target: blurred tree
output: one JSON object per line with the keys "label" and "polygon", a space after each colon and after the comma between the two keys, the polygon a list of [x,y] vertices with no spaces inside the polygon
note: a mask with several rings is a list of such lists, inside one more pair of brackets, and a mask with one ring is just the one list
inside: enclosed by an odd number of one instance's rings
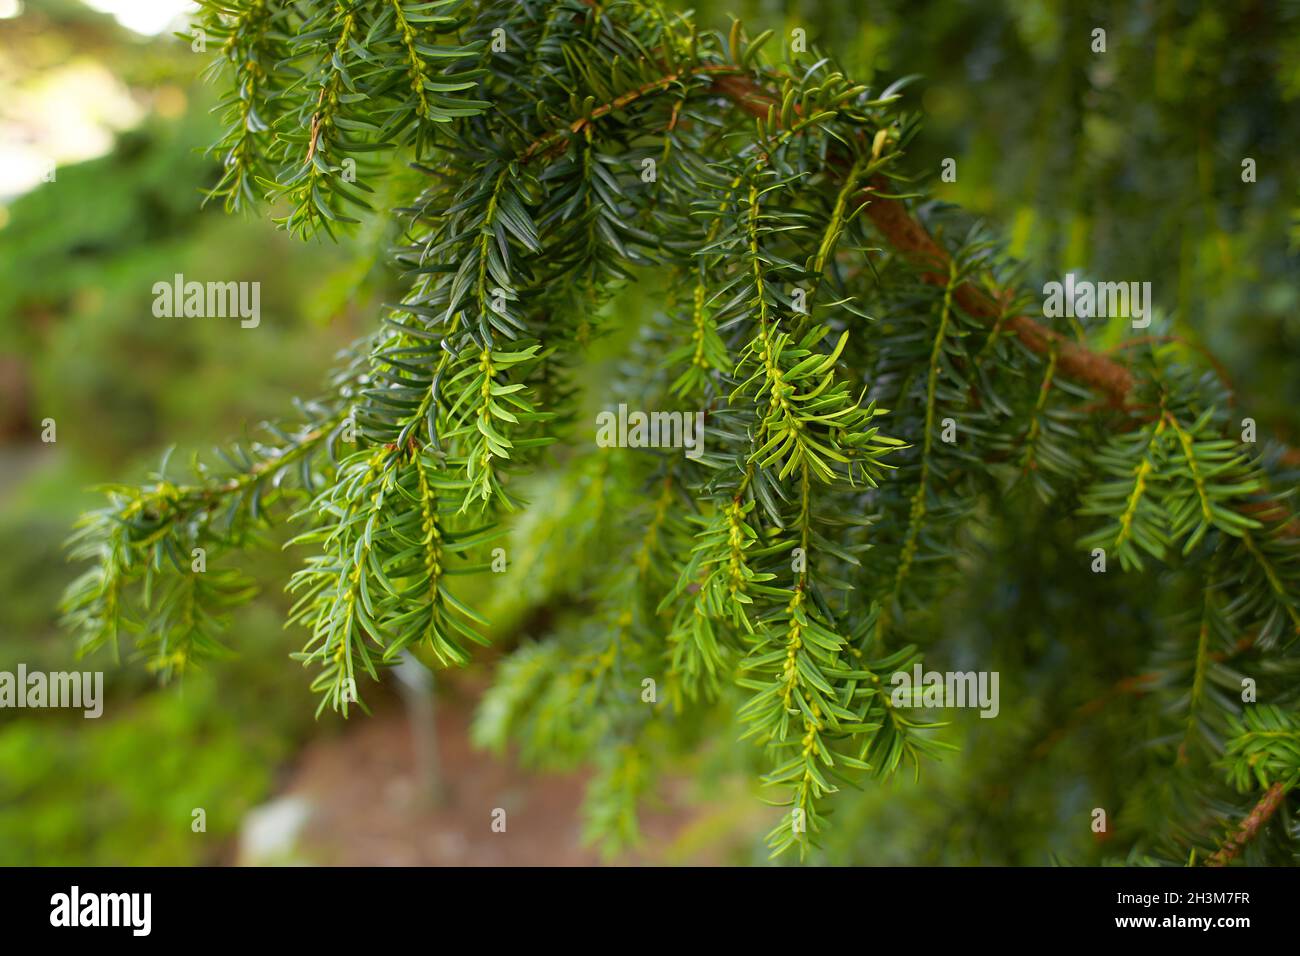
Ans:
{"label": "blurred tree", "polygon": [[[57,629],[57,596],[75,574],[60,557],[70,521],[95,498],[84,487],[154,456],[162,443],[201,448],[210,436],[277,412],[293,395],[315,388],[333,352],[352,337],[355,316],[375,309],[393,280],[374,258],[389,229],[380,216],[347,245],[305,248],[256,218],[240,221],[199,205],[217,173],[202,153],[218,130],[188,42],[137,38],[77,2],[28,1],[19,17],[0,21],[0,138],[6,148],[53,121],[62,131],[83,131],[80,117],[32,115],[64,72],[120,86],[140,110],[102,157],[58,166],[54,180],[0,202],[0,652],[0,669],[68,670],[73,664]],[[307,689],[278,687],[286,646],[281,623],[288,605],[274,594],[235,616],[242,656],[238,666],[191,674],[184,688],[156,695],[150,675],[127,667],[108,674],[106,715],[96,722],[49,710],[0,711],[0,860],[6,863],[213,863],[224,858],[243,811],[270,792],[277,767],[312,727]],[[256,332],[185,321],[161,322],[152,315],[151,286],[180,269],[202,275],[260,277],[267,285],[266,320]],[[289,573],[283,556],[262,554],[253,573],[269,579]],[[193,806],[210,810],[206,834],[190,831]],[[58,443],[41,441],[43,418],[58,422]]]}

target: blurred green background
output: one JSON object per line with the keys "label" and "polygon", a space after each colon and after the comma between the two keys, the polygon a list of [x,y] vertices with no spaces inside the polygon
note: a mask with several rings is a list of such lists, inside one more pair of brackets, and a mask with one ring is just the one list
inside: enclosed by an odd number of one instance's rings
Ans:
{"label": "blurred green background", "polygon": [[[197,78],[210,57],[169,33],[141,34],[76,0],[0,0],[0,473],[0,670],[73,668],[71,642],[56,628],[58,597],[74,573],[60,547],[79,511],[98,502],[93,484],[142,478],[166,446],[199,451],[319,391],[337,349],[374,326],[379,304],[401,293],[382,256],[394,226],[374,219],[340,243],[296,243],[268,223],[200,208],[201,189],[215,180],[214,161],[200,151],[216,137],[212,93]],[[931,3],[889,0],[702,0],[691,5],[704,26],[725,29],[733,12],[754,32],[799,29],[866,83],[920,73],[907,102],[926,116],[911,165],[928,173],[937,197],[986,216],[1037,274],[1078,270],[1117,279],[1148,279],[1179,336],[1216,354],[1262,434],[1300,446],[1300,161],[1300,2],[997,0]],[[307,678],[287,657],[300,635],[281,629],[286,600],[273,584],[233,622],[229,642],[239,655],[162,690],[133,662],[91,661],[105,670],[108,704],[97,722],[61,711],[0,711],[0,864],[228,863],[245,813],[277,793],[305,745],[344,733],[333,716],[314,722]],[[982,766],[956,764],[937,774],[925,799],[900,802],[896,788],[875,788],[845,811],[861,835],[831,852],[835,862],[1022,862],[1011,848],[1040,822],[1023,807],[1019,839],[990,826],[949,836],[962,850],[932,846],[921,835],[942,832],[945,801],[1008,799]],[[262,282],[262,323],[255,331],[230,321],[153,318],[151,285],[176,273]],[[705,812],[679,835],[672,860],[716,858],[719,845],[734,859],[762,859],[729,831],[755,827],[750,790],[709,785]],[[508,640],[547,608],[545,580],[494,601],[498,636]],[[118,8],[141,30],[163,28],[167,3],[97,0],[94,7]],[[1041,588],[1044,556],[1008,546],[1026,579],[1003,587]],[[256,558],[261,581],[283,581],[292,558],[273,550]],[[653,293],[631,293],[617,307],[630,318],[654,308]],[[196,839],[189,822],[194,807],[207,808],[207,834]],[[957,182],[937,182],[943,158],[957,159]],[[1107,30],[1107,54],[1091,53],[1092,29]],[[545,535],[545,521],[537,513],[522,519],[527,533]],[[978,617],[957,601],[951,613],[978,630]],[[57,442],[40,441],[45,418],[57,421]],[[1255,160],[1257,182],[1242,184],[1245,158]],[[997,593],[969,602],[996,609]],[[719,822],[737,807],[742,824]]]}

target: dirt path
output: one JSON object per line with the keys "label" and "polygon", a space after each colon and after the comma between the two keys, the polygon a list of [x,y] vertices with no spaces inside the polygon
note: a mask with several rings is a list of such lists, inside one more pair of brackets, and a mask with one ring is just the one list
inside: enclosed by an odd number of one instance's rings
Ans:
{"label": "dirt path", "polygon": [[[607,863],[596,850],[581,846],[580,807],[583,799],[585,774],[533,774],[472,747],[468,737],[473,701],[454,693],[438,702],[437,724],[444,797],[437,805],[425,799],[416,768],[413,736],[405,711],[393,698],[380,703],[372,717],[355,719],[343,735],[311,742],[301,755],[279,796],[304,800],[311,810],[293,855],[298,861],[326,865],[511,865],[568,866]],[[681,796],[685,786],[668,781],[665,810],[642,815],[645,849],[611,862],[628,863],[683,862],[680,858],[666,858],[665,851],[684,830],[707,813],[709,808],[690,808]],[[690,853],[690,863],[718,862],[716,849]],[[498,808],[506,810],[506,832],[493,832],[493,811]]]}

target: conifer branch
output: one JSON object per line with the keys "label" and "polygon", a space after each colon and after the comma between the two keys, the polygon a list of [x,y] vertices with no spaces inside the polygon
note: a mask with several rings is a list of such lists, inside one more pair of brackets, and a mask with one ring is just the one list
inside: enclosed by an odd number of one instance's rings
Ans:
{"label": "conifer branch", "polygon": [[[1010,263],[999,241],[956,209],[918,213],[903,157],[919,123],[899,108],[898,84],[874,93],[819,56],[773,67],[737,21],[727,37],[643,2],[453,0],[380,2],[204,0],[205,22],[222,41],[223,171],[214,194],[241,208],[267,197],[288,200],[283,226],[303,236],[340,227],[382,169],[407,160],[422,182],[400,199],[402,296],[355,347],[330,399],[276,445],[237,454],[228,473],[110,490],[109,507],[84,519],[73,554],[95,564],[67,594],[67,617],[89,651],[133,629],[164,674],[219,650],[215,620],[249,591],[238,574],[197,581],[185,569],[191,547],[229,556],[256,542],[266,504],[292,499],[306,560],[289,582],[322,709],[361,706],[357,685],[415,646],[445,666],[467,663],[489,620],[458,597],[454,575],[484,571],[486,547],[521,525],[512,515],[539,487],[554,514],[522,517],[585,557],[531,589],[529,600],[557,608],[552,627],[505,658],[476,723],[476,737],[546,765],[596,764],[588,807],[592,830],[621,845],[636,838],[635,807],[665,753],[689,752],[715,720],[739,719],[784,812],[768,835],[771,850],[808,852],[829,833],[832,803],[862,776],[885,777],[950,750],[916,691],[895,699],[890,676],[921,664],[919,646],[885,647],[893,618],[923,625],[987,556],[1000,528],[1047,543],[1109,551],[1134,589],[1160,584],[1201,619],[1143,620],[1139,689],[1162,770],[1197,771],[1222,758],[1240,794],[1292,772],[1291,710],[1244,707],[1225,692],[1245,658],[1275,685],[1292,665],[1300,618],[1300,557],[1288,495],[1268,491],[1276,460],[1227,435],[1229,395],[1169,341],[1119,359],[1024,315],[1023,294],[993,284]],[[698,456],[627,436],[592,446],[579,393],[596,338],[618,319],[602,307],[639,274],[654,272],[669,287],[667,305],[630,334],[606,398],[708,423]],[[662,700],[630,681],[666,682]],[[370,155],[355,183],[340,173]]]}
{"label": "conifer branch", "polygon": [[1237,829],[1205,863],[1206,867],[1224,867],[1237,857],[1247,844],[1255,838],[1281,806],[1287,794],[1287,787],[1280,781],[1269,787]]}

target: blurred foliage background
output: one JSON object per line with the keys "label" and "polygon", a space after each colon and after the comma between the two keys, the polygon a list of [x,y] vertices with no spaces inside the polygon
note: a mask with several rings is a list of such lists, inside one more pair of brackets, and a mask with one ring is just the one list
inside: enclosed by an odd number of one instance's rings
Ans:
{"label": "blurred foliage background", "polygon": [[[207,58],[173,35],[140,36],[75,0],[0,0],[0,262],[0,669],[72,669],[71,642],[56,629],[58,595],[73,573],[60,550],[75,515],[96,501],[91,485],[143,476],[166,446],[202,451],[319,389],[336,350],[369,328],[397,282],[382,260],[396,226],[372,219],[339,244],[294,242],[265,220],[231,218],[199,202],[217,169],[201,150],[215,138],[210,92],[197,80]],[[1188,0],[700,0],[692,5],[703,26],[725,29],[733,12],[755,32],[806,29],[810,44],[833,54],[863,83],[919,74],[907,95],[926,120],[911,159],[940,197],[989,219],[1033,275],[1076,273],[1153,283],[1155,300],[1190,347],[1214,354],[1261,433],[1300,446],[1300,161],[1300,1],[1199,3]],[[238,656],[162,690],[132,661],[94,660],[83,666],[105,669],[108,704],[100,721],[58,711],[0,711],[0,864],[198,863],[225,859],[244,811],[274,793],[281,771],[311,736],[340,732],[335,718],[313,722],[306,676],[286,657],[299,641],[280,627],[287,601],[273,585],[234,621],[228,642]],[[1125,636],[1159,605],[1129,606],[1099,578],[1062,575],[1053,543],[1014,536],[991,544],[1000,558],[935,617],[950,661],[992,660],[1005,674],[998,734],[975,718],[952,729],[964,752],[918,784],[900,780],[847,804],[824,860],[841,863],[1039,863],[1045,845],[1065,859],[1088,861],[1099,851],[1060,819],[1083,817],[1098,797],[1071,786],[1069,771],[1088,764],[1095,780],[1127,756],[1091,751],[1086,733],[1058,749],[1057,730],[1078,716],[1067,673],[1053,673],[1054,648],[1084,642],[1109,649],[1104,667],[1121,675],[1141,666],[1125,656]],[[581,557],[548,534],[546,503],[561,495],[599,507],[599,487],[560,481],[555,473],[535,476],[534,509],[519,519],[507,585],[469,597],[491,612],[497,640],[509,646],[582,606],[565,588],[565,564]],[[262,325],[243,331],[235,320],[155,319],[151,286],[176,274],[262,282]],[[695,798],[710,810],[681,839],[677,859],[725,842],[738,862],[763,859],[746,841],[727,842],[730,809],[754,802],[722,748],[699,755]],[[616,303],[628,339],[655,309],[654,277]],[[623,334],[597,344],[588,395],[616,376]],[[1062,780],[1052,805],[1024,801],[1016,780]],[[53,182],[31,181],[32,158],[65,159],[81,148],[98,156],[57,166]],[[293,557],[273,549],[258,558],[260,581],[285,580]],[[191,808],[208,808],[208,840],[192,838]],[[957,182],[938,182],[943,158],[957,159]],[[1107,54],[1091,53],[1093,28],[1106,29]],[[41,421],[57,421],[57,443],[41,442]],[[1245,158],[1255,160],[1257,182],[1242,188]],[[1034,673],[1038,682],[1016,687],[1006,674]],[[1114,610],[1102,621],[1091,612],[1104,600]]]}

